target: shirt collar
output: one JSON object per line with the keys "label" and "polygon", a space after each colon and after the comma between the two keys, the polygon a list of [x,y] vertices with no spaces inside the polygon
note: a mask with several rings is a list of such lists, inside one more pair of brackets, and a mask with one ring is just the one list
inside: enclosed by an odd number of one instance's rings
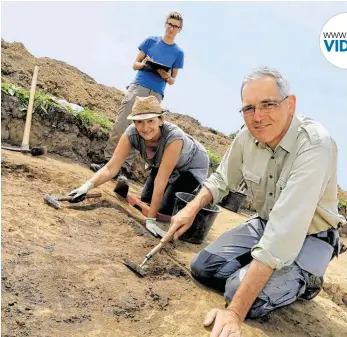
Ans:
{"label": "shirt collar", "polygon": [[298,129],[300,125],[300,121],[296,115],[293,115],[292,121],[289,128],[286,133],[277,146],[281,146],[282,148],[288,152],[291,152],[291,150],[297,138],[297,135]]}

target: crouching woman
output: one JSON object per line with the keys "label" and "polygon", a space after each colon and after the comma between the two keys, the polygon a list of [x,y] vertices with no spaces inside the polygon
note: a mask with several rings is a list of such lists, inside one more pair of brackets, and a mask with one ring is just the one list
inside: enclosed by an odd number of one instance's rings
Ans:
{"label": "crouching woman", "polygon": [[132,148],[136,149],[151,170],[142,192],[141,200],[150,205],[147,221],[154,221],[158,213],[172,215],[176,192],[183,192],[192,193],[207,178],[209,165],[209,157],[204,147],[196,140],[174,124],[164,121],[165,111],[161,108],[157,99],[153,96],[137,98],[128,119],[133,121],[121,137],[119,142],[110,161],[89,180],[80,187],[69,194],[74,196],[73,202],[78,202],[83,200],[86,193],[90,190],[108,181],[117,175],[125,161]]}

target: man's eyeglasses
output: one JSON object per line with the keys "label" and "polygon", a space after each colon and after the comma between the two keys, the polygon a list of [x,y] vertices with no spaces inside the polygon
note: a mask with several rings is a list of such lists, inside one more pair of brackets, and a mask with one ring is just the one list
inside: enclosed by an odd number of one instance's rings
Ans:
{"label": "man's eyeglasses", "polygon": [[169,22],[166,22],[167,25],[171,28],[175,29],[176,30],[180,29],[180,27]]}
{"label": "man's eyeglasses", "polygon": [[256,106],[250,105],[248,105],[239,110],[239,111],[244,117],[248,117],[252,116],[255,112],[256,108],[257,108],[262,112],[265,114],[268,114],[275,111],[278,106],[288,98],[288,96],[286,96],[286,97],[279,101],[273,100],[275,101],[265,101]]}

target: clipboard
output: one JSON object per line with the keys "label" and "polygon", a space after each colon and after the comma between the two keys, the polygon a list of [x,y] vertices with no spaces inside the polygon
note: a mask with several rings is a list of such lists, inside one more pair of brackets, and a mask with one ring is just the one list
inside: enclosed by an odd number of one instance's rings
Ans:
{"label": "clipboard", "polygon": [[171,70],[171,67],[168,66],[157,62],[151,61],[150,60],[146,62],[146,66],[145,66],[144,70],[147,71],[153,72],[157,74],[157,70],[160,69],[164,69],[162,70],[167,71]]}

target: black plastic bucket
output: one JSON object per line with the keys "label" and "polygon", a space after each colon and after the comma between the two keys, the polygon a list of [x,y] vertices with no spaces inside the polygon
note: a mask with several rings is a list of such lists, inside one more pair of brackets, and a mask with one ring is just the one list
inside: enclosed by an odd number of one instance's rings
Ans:
{"label": "black plastic bucket", "polygon": [[[216,205],[207,205],[199,211],[193,222],[191,226],[180,238],[181,240],[196,244],[199,244],[203,242],[212,226],[219,212],[221,212],[221,208]],[[187,203],[194,199],[195,195],[183,192],[178,192],[175,194],[176,198],[175,203],[173,211],[173,215],[177,214],[179,211],[185,207]]]}
{"label": "black plastic bucket", "polygon": [[223,207],[228,209],[232,211],[237,213],[240,208],[243,204],[247,196],[248,195],[240,192],[232,191],[230,193],[222,199],[221,204]]}

